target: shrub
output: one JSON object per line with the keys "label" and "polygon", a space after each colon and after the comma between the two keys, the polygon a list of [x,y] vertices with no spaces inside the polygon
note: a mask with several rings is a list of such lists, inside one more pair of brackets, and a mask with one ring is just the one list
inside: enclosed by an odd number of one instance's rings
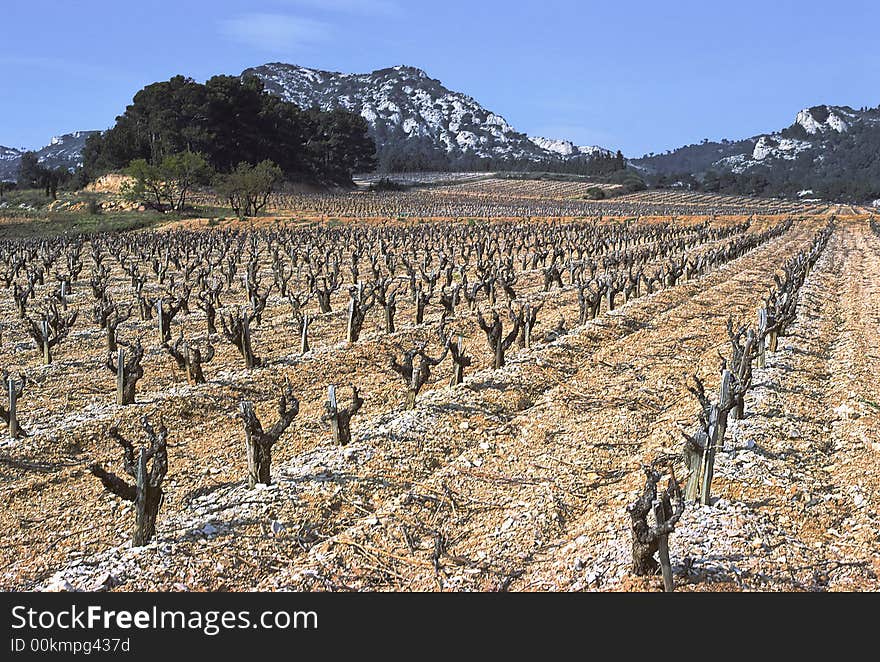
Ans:
{"label": "shrub", "polygon": [[282,178],[283,174],[279,166],[269,160],[265,160],[256,165],[243,162],[238,165],[234,171],[228,174],[218,176],[214,183],[218,194],[227,200],[237,216],[242,217],[255,215],[266,206],[273,191]]}
{"label": "shrub", "polygon": [[159,166],[152,165],[143,159],[137,159],[131,162],[125,172],[133,179],[124,183],[121,189],[123,195],[128,201],[142,203],[163,211],[167,208],[178,212],[185,207],[187,194],[196,184],[205,183],[210,179],[211,169],[203,155],[186,151],[165,157]]}
{"label": "shrub", "polygon": [[407,186],[399,182],[387,178],[383,178],[370,184],[368,190],[372,192],[393,191],[404,191],[409,190]]}
{"label": "shrub", "polygon": [[101,205],[98,200],[96,196],[91,195],[86,197],[87,211],[89,215],[98,215],[101,213],[102,209]]}
{"label": "shrub", "polygon": [[622,183],[624,190],[629,193],[646,190],[647,186],[641,178],[637,176],[628,176]]}

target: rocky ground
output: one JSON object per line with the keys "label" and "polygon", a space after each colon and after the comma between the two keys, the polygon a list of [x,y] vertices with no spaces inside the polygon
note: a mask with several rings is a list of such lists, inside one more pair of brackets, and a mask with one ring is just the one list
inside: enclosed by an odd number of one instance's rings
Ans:
{"label": "rocky ground", "polygon": [[[461,386],[447,387],[448,373],[439,374],[411,412],[402,408],[403,394],[386,365],[388,351],[420,334],[410,329],[391,339],[370,332],[353,349],[328,339],[307,356],[290,356],[285,314],[279,309],[256,338],[257,351],[273,358],[268,367],[247,372],[236,364],[232,348],[218,346],[218,359],[206,368],[209,384],[189,387],[157,345],[149,348],[138,404],[123,409],[112,404],[113,375],[101,366],[99,330],[76,330],[54,365],[41,367],[32,344],[2,340],[5,366],[27,368],[36,381],[22,399],[22,420],[31,437],[0,442],[1,589],[10,590],[401,590],[637,591],[661,589],[660,579],[631,576],[629,520],[625,509],[643,485],[641,463],[681,451],[682,430],[692,428],[699,407],[685,389],[685,376],[697,372],[712,389],[718,384],[718,351],[726,351],[726,316],[749,322],[784,260],[806,246],[828,218],[802,217],[788,233],[695,280],[637,299],[549,343],[514,352],[505,369],[490,371],[484,341],[468,326],[469,345],[478,361]],[[801,292],[798,319],[754,379],[743,420],[730,423],[725,451],[718,455],[712,506],[689,505],[669,543],[678,591],[877,590],[880,565],[878,531],[880,403],[875,384],[880,318],[880,241],[863,218],[843,217]],[[139,416],[162,414],[170,431],[170,468],[156,537],[147,547],[130,548],[131,505],[107,494],[86,469],[93,460],[118,468],[120,450],[106,434],[107,425],[118,418],[126,435],[137,438]],[[273,485],[247,489],[242,434],[235,412],[240,398],[253,399],[262,418],[274,420],[275,380],[288,376],[301,400],[301,413],[274,450]],[[326,384],[359,383],[368,404],[353,423],[353,444],[336,448],[321,417]],[[577,310],[570,295],[559,295],[547,326]]]}

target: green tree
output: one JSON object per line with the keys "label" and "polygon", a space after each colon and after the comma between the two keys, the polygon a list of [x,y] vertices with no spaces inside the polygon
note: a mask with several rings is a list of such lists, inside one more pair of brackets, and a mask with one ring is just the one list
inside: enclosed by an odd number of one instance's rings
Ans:
{"label": "green tree", "polygon": [[623,180],[622,185],[625,191],[628,193],[636,192],[646,190],[647,186],[642,178],[634,173],[629,173]]}
{"label": "green tree", "polygon": [[135,159],[124,172],[133,180],[122,185],[122,193],[126,199],[133,202],[139,202],[157,209],[180,211],[185,208],[187,196],[194,186],[209,182],[213,171],[202,154],[185,151],[165,156],[158,166],[152,165],[145,159]]}
{"label": "green tree", "polygon": [[25,152],[21,157],[18,180],[18,188],[25,189],[39,188],[44,190],[46,197],[50,197],[54,200],[57,199],[57,189],[70,180],[71,174],[67,169],[60,167],[53,169],[40,164],[35,152]]}
{"label": "green tree", "polygon": [[254,166],[245,162],[239,163],[232,173],[219,175],[215,180],[215,189],[220,196],[227,200],[237,216],[242,217],[255,215],[266,206],[271,194],[283,177],[283,173],[278,165],[269,160],[265,160]]}
{"label": "green tree", "polygon": [[71,179],[71,174],[66,168],[58,167],[54,169],[42,168],[42,174],[41,185],[45,191],[45,195],[53,200],[57,200],[57,191],[60,185],[64,184]]}
{"label": "green tree", "polygon": [[368,133],[366,121],[359,115],[340,109],[327,112],[317,110],[303,111],[297,106],[265,92],[262,81],[255,77],[215,76],[202,85],[180,75],[169,80],[151,84],[140,90],[112,128],[100,136],[89,138],[84,151],[85,173],[90,180],[105,172],[122,169],[140,158],[155,166],[161,165],[167,156],[184,152],[200,152],[216,171],[230,173],[241,162],[256,163],[269,159],[277,164],[287,178],[336,183],[350,183],[352,172],[374,169],[375,143]]}
{"label": "green tree", "polygon": [[721,187],[721,182],[718,173],[713,170],[709,170],[704,175],[702,183],[702,189],[707,192],[716,193],[720,191]]}
{"label": "green tree", "polygon": [[319,177],[335,181],[350,181],[352,174],[356,172],[370,172],[376,167],[376,149],[374,141],[368,134],[366,121],[362,116],[338,109],[327,112],[311,109],[308,113],[308,124],[306,128],[308,162],[312,173]]}
{"label": "green tree", "polygon": [[26,151],[21,155],[20,160],[18,179],[18,188],[23,189],[30,189],[42,187],[46,170],[39,164],[36,153],[32,151]]}
{"label": "green tree", "polygon": [[166,184],[159,173],[159,168],[150,164],[146,159],[134,159],[124,172],[132,179],[123,183],[121,187],[121,192],[124,198],[131,202],[137,202],[156,209],[162,210],[166,201],[169,197]]}
{"label": "green tree", "polygon": [[84,167],[80,166],[75,169],[71,176],[70,183],[70,187],[74,190],[83,190],[91,181],[87,172]]}
{"label": "green tree", "polygon": [[213,171],[203,154],[186,151],[165,157],[160,168],[160,173],[170,187],[171,199],[171,208],[175,210],[181,210],[185,207],[187,195],[195,185],[210,183]]}

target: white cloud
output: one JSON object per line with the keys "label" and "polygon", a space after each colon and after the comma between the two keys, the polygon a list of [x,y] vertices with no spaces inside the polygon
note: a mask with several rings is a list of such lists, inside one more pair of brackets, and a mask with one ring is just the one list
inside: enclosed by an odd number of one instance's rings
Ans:
{"label": "white cloud", "polygon": [[302,46],[310,46],[329,40],[333,28],[326,23],[308,18],[280,14],[264,13],[251,13],[220,21],[220,29],[223,34],[232,40],[257,49],[276,52],[290,51]]}
{"label": "white cloud", "polygon": [[392,0],[285,0],[290,4],[324,11],[365,15],[375,15],[390,16],[400,13],[400,6]]}

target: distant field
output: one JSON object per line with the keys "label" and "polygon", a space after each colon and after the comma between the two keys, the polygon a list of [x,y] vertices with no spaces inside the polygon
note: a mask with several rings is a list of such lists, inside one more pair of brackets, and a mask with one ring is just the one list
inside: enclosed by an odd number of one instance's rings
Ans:
{"label": "distant field", "polygon": [[[808,203],[675,191],[648,191],[617,196],[604,200],[585,200],[586,191],[594,187],[617,192],[613,185],[581,182],[489,177],[475,181],[439,185],[399,192],[376,192],[356,191],[331,193],[285,192],[275,194],[261,217],[245,221],[260,224],[279,219],[313,222],[339,222],[343,220],[364,219],[379,222],[402,220],[560,218],[639,218],[686,217],[694,218],[735,217],[754,214],[769,216],[802,213],[821,213],[830,206],[820,203]],[[0,205],[0,237],[43,236],[60,233],[88,233],[98,231],[120,231],[169,225],[181,220],[191,227],[238,227],[242,224],[220,198],[209,191],[197,191],[190,197],[194,207],[184,214],[164,214],[149,210],[139,211],[123,201],[112,182],[85,193],[61,193],[57,202],[49,202],[40,191],[11,192]],[[96,214],[89,211],[89,198],[96,200],[99,206]],[[462,176],[474,173],[453,173]]]}
{"label": "distant field", "polygon": [[577,195],[596,184],[527,180],[490,179],[474,182],[397,192],[357,192],[332,194],[298,193],[277,195],[268,212],[273,215],[300,216],[319,219],[340,218],[549,218],[557,217],[572,218],[604,217],[625,218],[643,216],[697,216],[757,214],[767,215],[819,211],[829,208],[824,204],[805,204],[779,200],[706,195],[667,191],[655,191],[619,196],[607,200],[591,201],[567,197],[571,193]]}
{"label": "distant field", "polygon": [[611,193],[621,190],[621,185],[592,182],[561,182],[519,179],[489,179],[465,183],[434,189],[439,193],[444,193],[472,195],[491,198],[496,196],[503,197],[533,198],[540,200],[550,199],[554,200],[583,199],[587,196],[589,190],[596,188]]}
{"label": "distant field", "polygon": [[355,184],[364,186],[384,180],[391,181],[406,185],[432,185],[472,181],[491,177],[493,173],[481,172],[414,172],[410,173],[380,173],[360,174],[353,177]]}

